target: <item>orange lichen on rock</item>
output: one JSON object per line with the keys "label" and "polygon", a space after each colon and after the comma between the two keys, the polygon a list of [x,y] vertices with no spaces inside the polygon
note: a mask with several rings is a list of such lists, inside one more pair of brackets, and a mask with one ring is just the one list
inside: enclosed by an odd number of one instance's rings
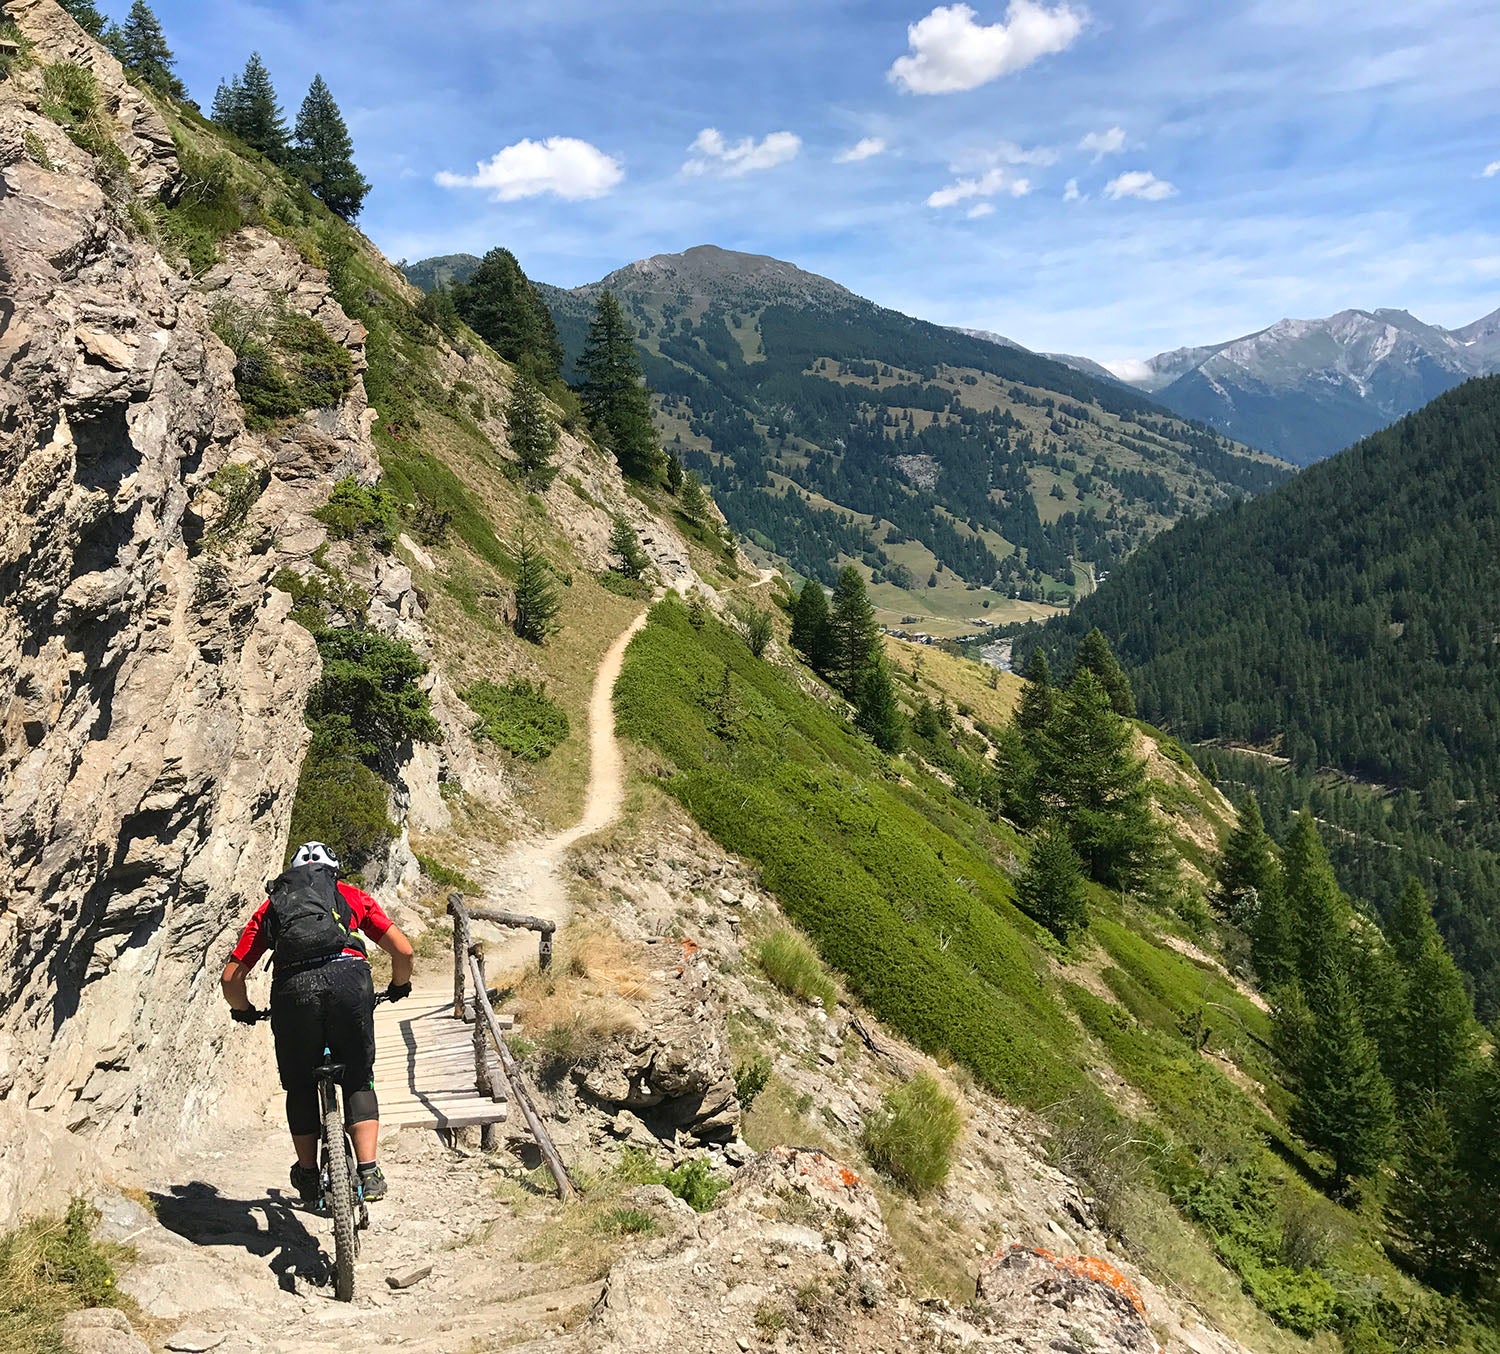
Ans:
{"label": "orange lichen on rock", "polygon": [[840,1167],[840,1177],[845,1187],[851,1189],[855,1187],[859,1184],[859,1177],[849,1169]]}
{"label": "orange lichen on rock", "polygon": [[1103,1283],[1127,1299],[1144,1321],[1149,1319],[1144,1304],[1137,1289],[1115,1266],[1100,1258],[1088,1256],[1065,1257],[1056,1255],[1043,1248],[1029,1248],[1013,1245],[1011,1250],[1032,1249],[1035,1254],[1079,1276]]}

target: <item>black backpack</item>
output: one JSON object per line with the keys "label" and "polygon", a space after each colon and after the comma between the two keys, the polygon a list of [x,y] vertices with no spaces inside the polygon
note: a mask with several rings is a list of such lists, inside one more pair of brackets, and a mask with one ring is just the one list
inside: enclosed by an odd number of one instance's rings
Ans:
{"label": "black backpack", "polygon": [[325,866],[311,864],[289,868],[268,886],[269,904],[265,923],[277,971],[283,972],[333,959],[353,943],[363,949],[352,936],[353,911],[338,889],[334,871]]}

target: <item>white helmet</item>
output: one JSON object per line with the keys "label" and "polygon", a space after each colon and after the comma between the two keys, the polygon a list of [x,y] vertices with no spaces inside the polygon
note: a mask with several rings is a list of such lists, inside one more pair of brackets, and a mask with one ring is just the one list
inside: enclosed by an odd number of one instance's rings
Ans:
{"label": "white helmet", "polygon": [[327,845],[321,842],[313,841],[302,844],[293,855],[291,862],[291,868],[307,865],[315,865],[327,867],[337,874],[340,868],[340,862]]}

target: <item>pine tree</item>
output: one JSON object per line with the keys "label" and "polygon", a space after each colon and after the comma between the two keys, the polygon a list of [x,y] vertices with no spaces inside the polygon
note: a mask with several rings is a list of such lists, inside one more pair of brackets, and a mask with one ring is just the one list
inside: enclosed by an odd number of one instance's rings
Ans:
{"label": "pine tree", "polygon": [[832,657],[831,616],[827,597],[821,584],[816,579],[808,578],[804,584],[793,607],[791,634],[791,643],[815,671],[825,674],[829,671]]}
{"label": "pine tree", "polygon": [[504,359],[545,387],[558,380],[563,354],[556,328],[545,302],[509,250],[497,247],[487,252],[469,279],[453,288],[453,300],[461,318]]}
{"label": "pine tree", "polygon": [[1500,1043],[1496,1043],[1488,1060],[1470,1076],[1456,1100],[1453,1115],[1461,1168],[1467,1183],[1467,1214],[1473,1253],[1467,1285],[1472,1291],[1477,1281],[1493,1283],[1494,1275],[1500,1271],[1500,1137],[1495,1128],[1500,1122]]}
{"label": "pine tree", "polygon": [[1024,674],[1026,682],[1014,718],[1015,725],[1028,735],[1036,735],[1046,728],[1055,711],[1057,695],[1052,686],[1050,666],[1044,651],[1038,647],[1032,653],[1027,663]]}
{"label": "pine tree", "polygon": [[1470,1000],[1457,967],[1434,926],[1414,961],[1407,968],[1403,1005],[1395,1016],[1392,1042],[1392,1078],[1399,1090],[1408,1094],[1426,1092],[1441,1095],[1469,1071],[1479,1040]]}
{"label": "pine tree", "polygon": [[1394,1105],[1391,1089],[1380,1069],[1376,1050],[1363,1029],[1354,992],[1341,964],[1328,964],[1308,992],[1314,1023],[1314,1037],[1299,1072],[1300,1094],[1291,1119],[1293,1128],[1334,1160],[1334,1188],[1343,1190],[1354,1177],[1371,1175],[1393,1149]]}
{"label": "pine tree", "polygon": [[562,608],[551,567],[542,553],[533,528],[528,524],[522,524],[512,548],[516,567],[514,591],[516,615],[513,625],[514,632],[524,640],[540,645],[558,629],[556,618]]}
{"label": "pine tree", "polygon": [[1216,870],[1217,884],[1214,900],[1220,911],[1237,925],[1248,927],[1253,924],[1254,913],[1248,909],[1248,898],[1253,894],[1256,908],[1261,897],[1279,886],[1279,867],[1274,857],[1271,840],[1265,830],[1258,800],[1252,791],[1239,812],[1235,828],[1226,843]]}
{"label": "pine tree", "polygon": [[84,31],[96,39],[101,37],[105,29],[106,21],[93,0],[61,0],[62,6]]}
{"label": "pine tree", "polygon": [[125,65],[148,85],[160,93],[179,98],[185,96],[185,89],[174,72],[175,61],[159,21],[144,0],[133,0],[128,16],[120,31],[119,41]]}
{"label": "pine tree", "polygon": [[1284,1085],[1294,1092],[1300,1087],[1302,1074],[1316,1040],[1315,1020],[1300,983],[1294,975],[1275,989],[1271,1009],[1272,1049],[1281,1065]]}
{"label": "pine tree", "polygon": [[1391,913],[1384,930],[1401,963],[1409,969],[1414,965],[1430,938],[1438,934],[1432,913],[1430,900],[1418,879],[1409,876],[1404,889]]}
{"label": "pine tree", "polygon": [[559,433],[548,412],[544,396],[535,381],[523,371],[517,371],[505,411],[510,445],[517,458],[518,468],[525,483],[533,489],[542,490],[549,486],[556,473],[552,455],[558,440]]}
{"label": "pine tree", "polygon": [[747,645],[753,657],[762,658],[774,634],[771,612],[765,608],[758,608],[741,617]]}
{"label": "pine tree", "polygon": [[1080,645],[1074,667],[1074,678],[1081,669],[1091,671],[1100,681],[1109,696],[1111,707],[1117,715],[1129,718],[1135,715],[1135,702],[1130,683],[1102,632],[1097,627],[1090,630]]}
{"label": "pine tree", "polygon": [[252,52],[241,75],[232,87],[233,113],[227,127],[247,145],[263,154],[275,164],[286,165],[291,159],[288,129],[269,74],[258,52]]}
{"label": "pine tree", "polygon": [[1296,818],[1283,849],[1283,875],[1286,901],[1298,944],[1297,971],[1310,990],[1330,963],[1344,968],[1350,916],[1349,906],[1338,885],[1311,813],[1305,810]]}
{"label": "pine tree", "polygon": [[1283,873],[1278,870],[1273,873],[1269,887],[1258,894],[1254,916],[1250,924],[1252,960],[1262,988],[1268,992],[1274,992],[1284,984],[1295,980],[1298,969],[1299,942],[1287,901]]}
{"label": "pine tree", "polygon": [[1067,830],[1056,820],[1050,819],[1044,822],[1032,838],[1029,857],[1017,883],[1017,902],[1022,909],[1065,943],[1088,926],[1087,894],[1080,861],[1072,846]]}
{"label": "pine tree", "polygon": [[867,668],[871,665],[880,650],[879,630],[863,578],[856,566],[848,565],[840,572],[832,604],[830,621],[831,677],[834,685],[850,700],[855,699]]}
{"label": "pine tree", "polygon": [[244,103],[244,92],[239,76],[226,80],[220,80],[211,106],[210,117],[215,124],[234,135],[238,135],[238,129]]}
{"label": "pine tree", "polygon": [[635,350],[635,335],[614,295],[607,290],[599,295],[579,365],[583,380],[580,392],[583,408],[596,438],[617,460],[623,472],[631,479],[652,483],[660,477],[662,457],[651,414],[650,399]]}
{"label": "pine tree", "polygon": [[730,665],[726,662],[717,688],[708,698],[709,727],[714,736],[725,742],[733,742],[738,735],[739,717],[739,706],[734,694]]}
{"label": "pine tree", "polygon": [[1460,1162],[1460,1147],[1446,1109],[1436,1097],[1424,1097],[1406,1118],[1400,1134],[1398,1160],[1386,1203],[1386,1215],[1394,1231],[1402,1238],[1408,1256],[1425,1281],[1445,1290],[1454,1286],[1472,1266],[1475,1249],[1471,1183]]}
{"label": "pine tree", "polygon": [[855,725],[883,752],[894,753],[900,750],[904,740],[904,723],[884,655],[878,653],[867,665],[859,681],[855,696]]}
{"label": "pine tree", "polygon": [[674,496],[678,494],[682,486],[684,475],[682,463],[675,451],[668,453],[666,465],[666,486],[669,493]]}
{"label": "pine tree", "polygon": [[1133,728],[1112,713],[1107,693],[1097,677],[1087,668],[1079,671],[1040,740],[1038,748],[1037,789],[1042,800],[1051,805],[1066,828],[1090,878],[1116,889],[1140,889],[1154,882],[1161,868],[1161,833],[1151,813],[1144,762],[1132,755]]}
{"label": "pine tree", "polygon": [[614,519],[609,542],[609,552],[620,560],[616,570],[627,578],[639,579],[652,561],[641,548],[637,533],[625,517],[617,515]]}
{"label": "pine tree", "polygon": [[708,497],[698,476],[693,472],[688,472],[683,479],[679,496],[681,513],[690,521],[700,525],[709,515]]}
{"label": "pine tree", "polygon": [[342,114],[322,76],[318,73],[313,79],[299,111],[294,132],[294,162],[314,193],[336,214],[348,222],[358,217],[371,186],[354,164],[352,140]]}

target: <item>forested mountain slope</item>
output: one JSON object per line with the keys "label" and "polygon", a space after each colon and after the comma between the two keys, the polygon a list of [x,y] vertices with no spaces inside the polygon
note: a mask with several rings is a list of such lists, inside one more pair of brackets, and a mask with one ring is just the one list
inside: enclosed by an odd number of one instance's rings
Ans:
{"label": "forested mountain slope", "polygon": [[[1022,653],[1039,643],[1065,648],[1094,625],[1112,639],[1132,675],[1143,714],[1189,738],[1251,744],[1282,753],[1303,770],[1326,765],[1390,789],[1374,827],[1434,836],[1411,860],[1438,890],[1439,916],[1480,991],[1482,1009],[1493,1014],[1500,999],[1500,859],[1495,810],[1500,778],[1500,377],[1463,384],[1393,427],[1310,469],[1270,496],[1180,525],[1138,553],[1072,615],[1019,642]],[[1365,869],[1374,884],[1382,872],[1389,881],[1378,900],[1391,903],[1400,871]]]}
{"label": "forested mountain slope", "polygon": [[[636,327],[664,443],[710,483],[731,524],[800,572],[831,582],[842,561],[858,561],[874,587],[883,620],[921,617],[925,626],[963,634],[972,618],[1005,615],[1007,599],[1066,601],[1087,579],[1083,564],[1109,569],[1139,542],[1184,515],[1272,486],[1285,468],[1168,415],[1147,398],[1020,349],[1007,348],[877,307],[830,281],[778,260],[705,247],[633,263],[593,285],[569,292],[543,287],[571,362],[582,347],[594,300],[603,289],[617,293]],[[431,277],[430,261],[407,269],[414,281]]]}

